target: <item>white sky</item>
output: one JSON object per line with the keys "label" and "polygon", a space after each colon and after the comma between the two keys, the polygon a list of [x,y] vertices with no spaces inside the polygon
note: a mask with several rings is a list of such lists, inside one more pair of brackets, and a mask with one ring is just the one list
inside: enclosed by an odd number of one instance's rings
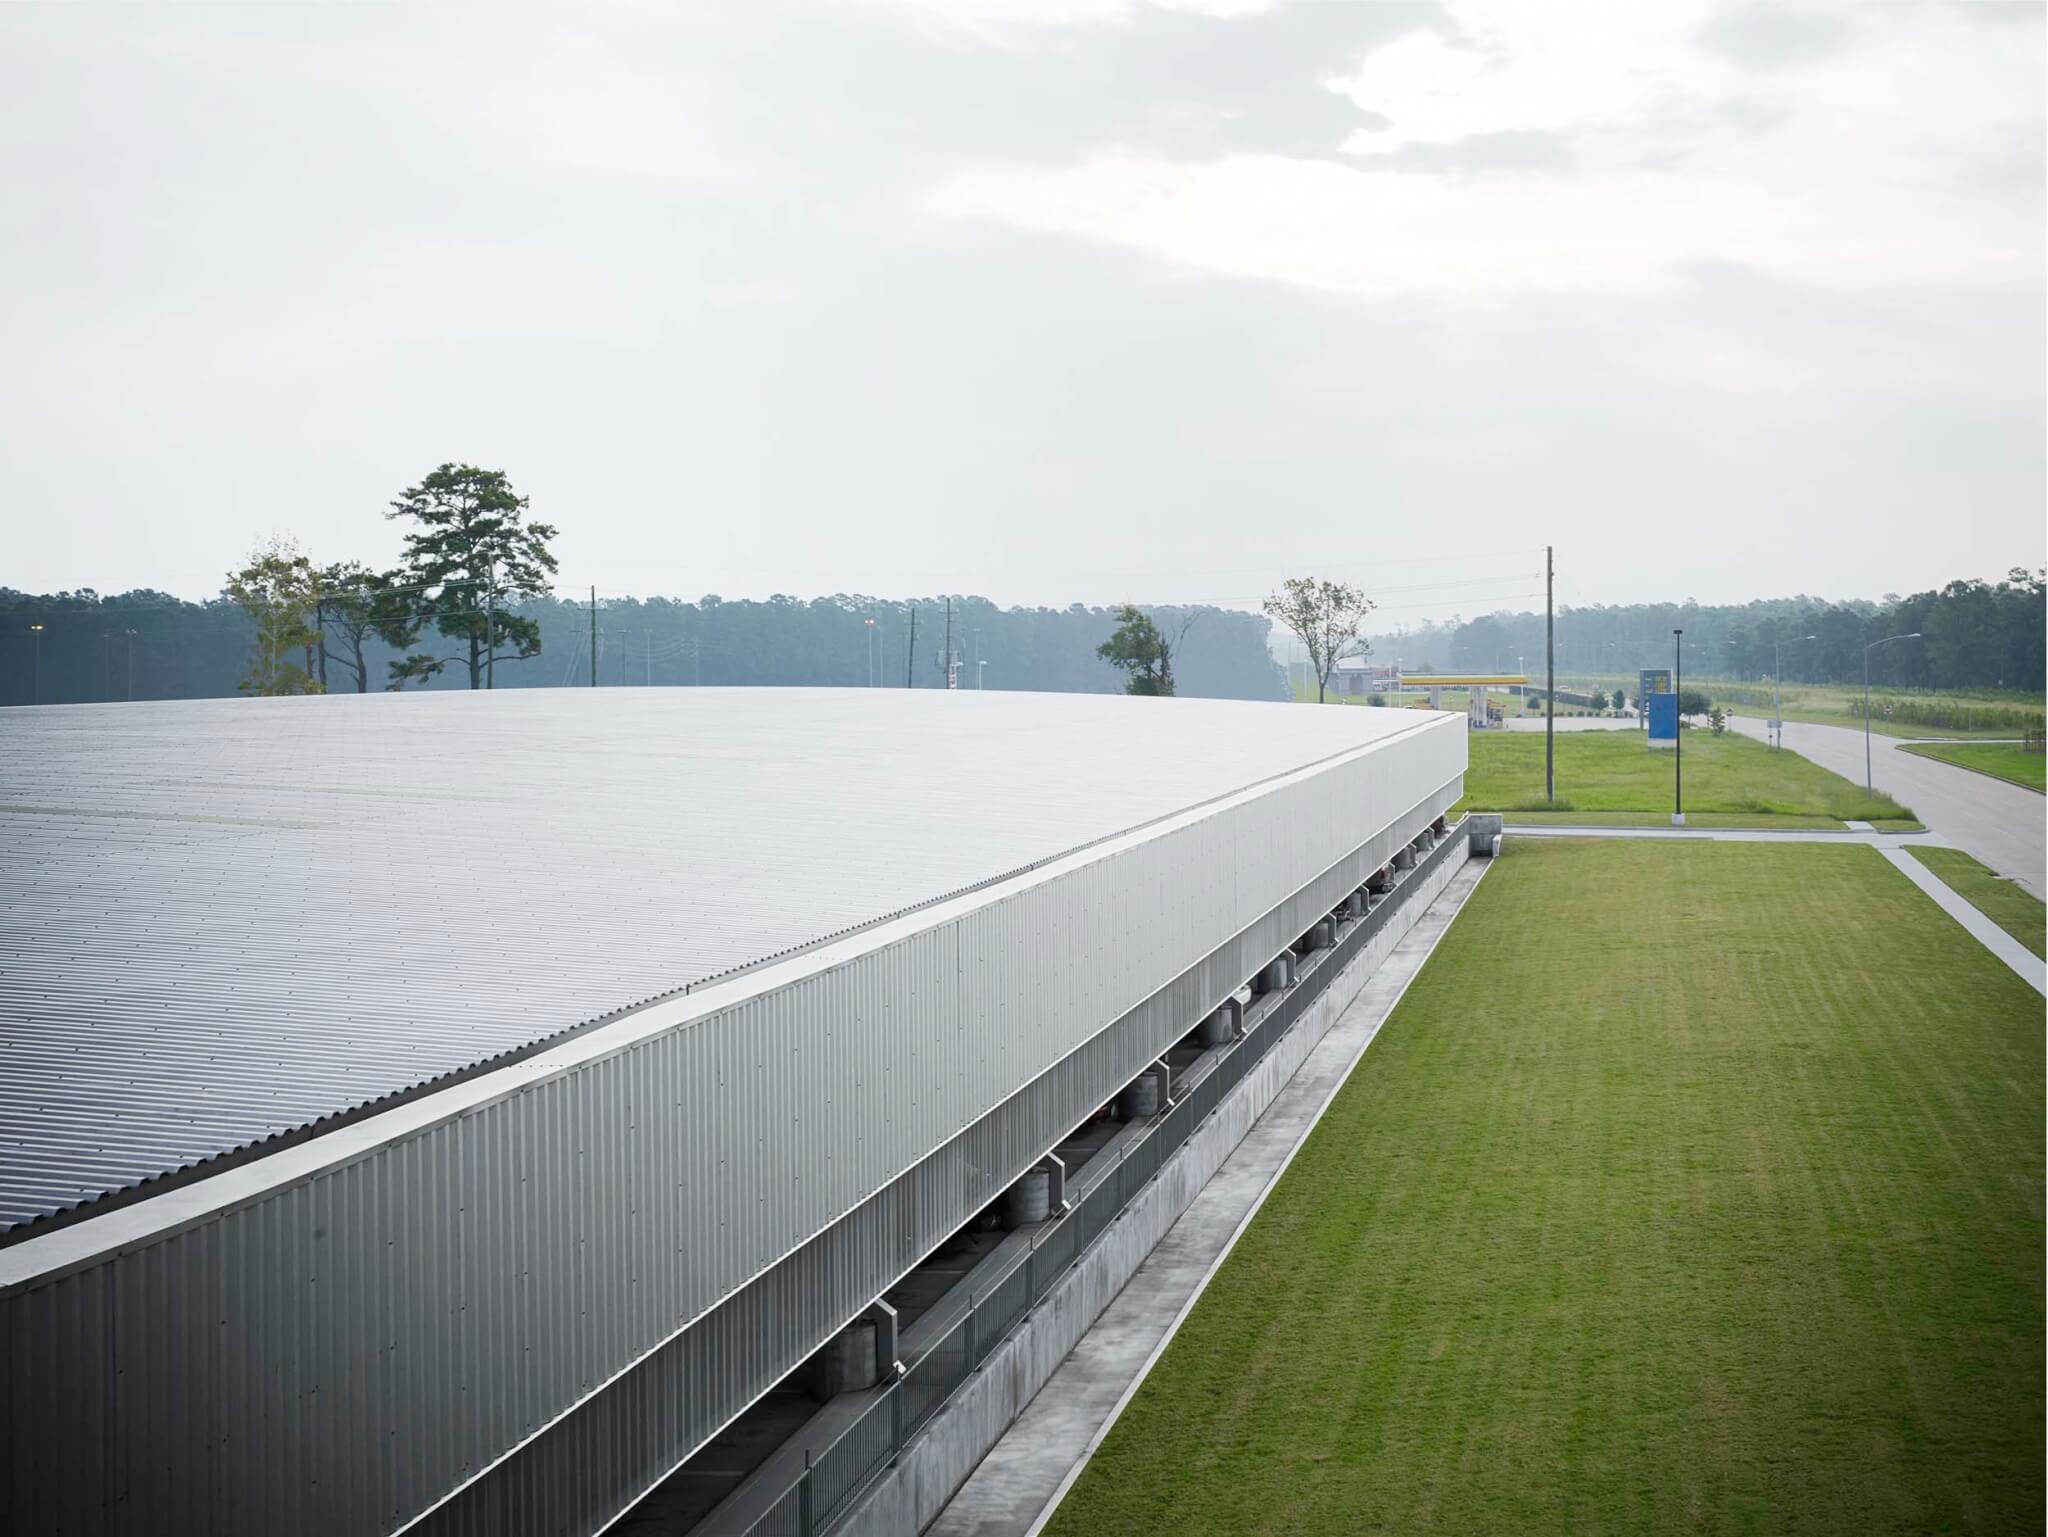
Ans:
{"label": "white sky", "polygon": [[1311,571],[1363,580],[1395,624],[1528,603],[1543,543],[1556,543],[1565,601],[1877,595],[2044,561],[2043,30],[2040,6],[1910,3],[1803,9],[1629,5],[975,3],[818,8],[9,7],[0,11],[0,473],[5,585],[207,592],[260,536],[290,530],[321,558],[393,559],[383,504],[443,458],[502,466],[562,533],[563,585],[648,594],[978,591],[1005,602],[1255,600],[1281,576]]}

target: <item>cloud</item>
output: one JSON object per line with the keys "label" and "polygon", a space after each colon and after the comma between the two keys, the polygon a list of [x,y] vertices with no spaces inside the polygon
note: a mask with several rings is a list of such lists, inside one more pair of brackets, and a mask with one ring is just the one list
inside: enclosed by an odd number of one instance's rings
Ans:
{"label": "cloud", "polygon": [[1738,64],[1754,69],[1775,70],[1799,67],[1837,55],[1851,46],[1851,26],[1844,16],[1777,5],[1750,5],[1714,16],[1699,29],[1700,40],[1710,50]]}
{"label": "cloud", "polygon": [[[1476,299],[1548,291],[1668,289],[1685,265],[1720,261],[1853,288],[1931,282],[1994,286],[2040,278],[2038,198],[2012,204],[1982,195],[1985,179],[2012,179],[2041,135],[2038,83],[1937,11],[1889,14],[1859,49],[1821,50],[1787,30],[1771,45],[1782,62],[1803,47],[1813,64],[1794,89],[1756,81],[1753,69],[1699,51],[1697,13],[1462,6],[1452,9],[1442,30],[1403,30],[1333,80],[1338,93],[1377,121],[1345,138],[1343,161],[1223,146],[1199,160],[1106,147],[1066,165],[982,164],[956,172],[930,195],[931,212],[1127,246],[1184,265],[1350,293],[1441,291]],[[1938,120],[1898,111],[1898,103],[1974,69],[1973,90]],[[1728,22],[1760,59],[1763,32],[1737,16]],[[1959,155],[1974,175],[1955,177]]]}

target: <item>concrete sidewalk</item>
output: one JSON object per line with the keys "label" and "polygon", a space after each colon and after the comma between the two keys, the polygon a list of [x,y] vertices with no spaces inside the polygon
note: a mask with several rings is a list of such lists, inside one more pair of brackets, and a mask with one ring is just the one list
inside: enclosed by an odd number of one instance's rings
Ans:
{"label": "concrete sidewalk", "polygon": [[[2037,792],[1962,767],[1900,750],[1904,741],[1873,733],[1869,740],[1874,786],[1912,807],[1918,818],[1952,845],[1964,849],[2001,876],[2015,881],[2036,897],[2048,898],[2048,801]],[[1865,777],[1865,737],[1861,731],[1842,727],[1789,722],[1784,727],[1784,747],[1860,785]],[[1731,726],[1746,736],[1765,736],[1763,721],[1735,716]]]}
{"label": "concrete sidewalk", "polygon": [[1475,858],[1467,863],[1372,975],[1292,1079],[1094,1325],[927,1530],[938,1537],[1023,1537],[1038,1530],[1101,1440],[1357,1062],[1490,863]]}
{"label": "concrete sidewalk", "polygon": [[1903,850],[1882,849],[1883,856],[1995,955],[2039,992],[2048,997],[2048,963],[2037,957],[1934,874],[1932,870]]}

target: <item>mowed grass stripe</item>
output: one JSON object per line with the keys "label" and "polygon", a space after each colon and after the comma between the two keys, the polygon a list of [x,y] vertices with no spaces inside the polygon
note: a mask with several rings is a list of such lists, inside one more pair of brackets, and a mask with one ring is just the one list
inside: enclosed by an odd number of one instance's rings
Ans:
{"label": "mowed grass stripe", "polygon": [[1899,750],[1945,762],[2041,792],[2048,777],[2048,757],[2037,751],[2029,751],[2020,743],[1961,743],[1935,744],[1915,743],[1903,746]]}
{"label": "mowed grass stripe", "polygon": [[1913,845],[1907,849],[1912,856],[2036,956],[2048,958],[2048,906],[2016,883],[2005,879],[1962,849]]}
{"label": "mowed grass stripe", "polygon": [[1051,1522],[1052,1534],[1415,1531],[2003,1531],[2038,1527],[2042,1502],[2042,1018],[2039,998],[1867,847],[1512,841]]}
{"label": "mowed grass stripe", "polygon": [[[1545,800],[1544,738],[1538,733],[1473,732],[1461,807],[1501,812],[1654,813],[1669,819],[1678,767],[1670,750],[1651,751],[1642,735],[1626,731],[1560,733],[1555,742],[1557,799]],[[1778,750],[1745,736],[1687,729],[1682,741],[1685,807],[1689,818],[1713,816],[1726,825],[1839,826],[1843,820],[1902,819],[1909,811],[1886,796],[1866,794],[1863,788],[1795,753]]]}

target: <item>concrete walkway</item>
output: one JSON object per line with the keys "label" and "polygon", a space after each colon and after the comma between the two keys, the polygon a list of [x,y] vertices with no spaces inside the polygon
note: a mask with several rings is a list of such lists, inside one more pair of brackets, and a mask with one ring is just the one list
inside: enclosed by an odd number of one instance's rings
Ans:
{"label": "concrete walkway", "polygon": [[1490,863],[1472,858],[1387,957],[1265,1113],[1009,1430],[980,1464],[928,1532],[935,1537],[1022,1537],[1037,1532],[1115,1420],[1351,1071]]}
{"label": "concrete walkway", "polygon": [[1882,848],[1883,856],[2039,993],[2048,996],[2048,963],[2037,957],[1903,849]]}
{"label": "concrete walkway", "polygon": [[[2048,800],[2034,791],[1952,764],[1902,751],[1902,740],[1875,734],[1870,737],[1873,785],[1911,807],[1922,822],[2002,876],[2015,881],[2036,897],[2048,899]],[[1784,747],[1860,785],[1865,778],[1864,737],[1861,731],[1843,727],[1787,722],[1784,728]],[[1767,731],[1761,719],[1732,717],[1733,728],[1748,736],[1763,738]]]}
{"label": "concrete walkway", "polygon": [[[1640,720],[1623,718],[1560,716],[1553,722],[1558,733],[1593,731],[1639,731],[1643,729]],[[1545,728],[1543,717],[1513,716],[1504,720],[1505,729],[1512,732],[1542,732]]]}

